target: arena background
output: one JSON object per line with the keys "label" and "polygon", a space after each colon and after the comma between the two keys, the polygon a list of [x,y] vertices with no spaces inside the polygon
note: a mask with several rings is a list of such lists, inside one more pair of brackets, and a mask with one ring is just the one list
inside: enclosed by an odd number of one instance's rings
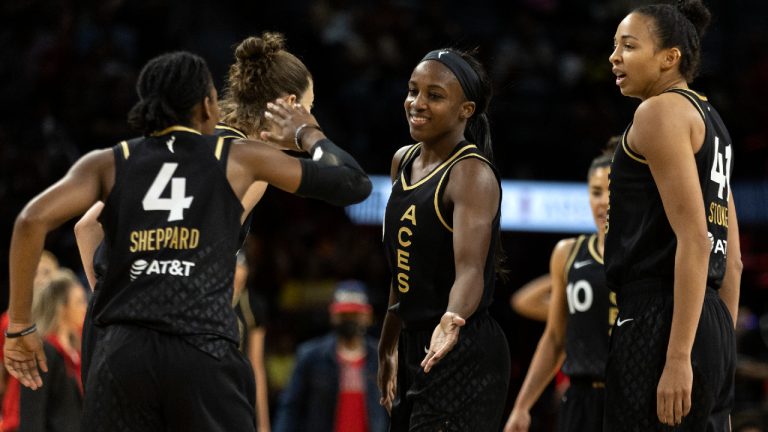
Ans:
{"label": "arena background", "polygon": [[[315,77],[315,114],[330,137],[353,154],[370,174],[387,174],[394,150],[410,142],[402,106],[410,71],[428,50],[448,46],[477,48],[496,85],[491,117],[497,164],[504,179],[584,181],[588,164],[610,136],[622,132],[638,102],[619,95],[607,62],[616,25],[635,2],[612,0],[476,0],[472,1],[348,0],[261,2],[190,0],[83,0],[79,1],[3,0],[0,5],[0,258],[5,264],[13,221],[25,202],[60,177],[77,157],[92,149],[109,146],[135,134],[126,127],[125,115],[136,99],[134,85],[139,69],[152,55],[185,48],[207,59],[220,90],[235,46],[243,38],[266,30],[281,31],[287,36],[288,48],[302,58]],[[742,308],[739,327],[740,374],[735,422],[760,421],[767,397],[768,353],[761,331],[761,319],[768,310],[768,181],[768,22],[768,3],[764,0],[706,1],[715,18],[705,39],[702,73],[692,87],[709,96],[730,129],[735,150],[735,171],[732,176],[740,218],[743,261]],[[257,209],[248,251],[252,269],[249,287],[262,298],[266,312],[268,365],[272,397],[277,395],[290,370],[295,344],[327,331],[326,305],[335,280],[359,278],[368,285],[380,325],[389,277],[380,242],[381,226],[355,226],[340,209],[270,189]],[[543,325],[515,315],[509,307],[509,295],[527,280],[546,272],[551,248],[565,233],[504,232],[503,244],[508,254],[509,281],[498,285],[493,312],[507,332],[513,359],[510,406],[525,373]],[[80,271],[71,222],[48,237],[47,247],[67,266]],[[7,264],[0,271],[0,306],[7,306]],[[537,414],[552,411],[553,405],[547,395],[536,408]],[[545,421],[535,427],[545,431],[551,426]]]}

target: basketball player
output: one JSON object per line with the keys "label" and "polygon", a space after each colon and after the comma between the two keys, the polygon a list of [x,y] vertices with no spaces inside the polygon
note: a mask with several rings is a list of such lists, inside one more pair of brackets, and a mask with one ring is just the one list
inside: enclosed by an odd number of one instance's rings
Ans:
{"label": "basketball player", "polygon": [[83,430],[166,431],[255,430],[253,376],[249,365],[237,348],[238,330],[231,304],[235,255],[243,212],[251,211],[240,203],[253,181],[265,181],[287,191],[343,205],[363,200],[371,190],[370,181],[354,160],[324,136],[313,117],[302,106],[279,100],[269,104],[270,116],[277,128],[270,135],[278,143],[295,136],[295,149],[313,152],[313,159],[296,159],[264,143],[210,136],[218,120],[217,95],[207,66],[202,58],[182,51],[155,57],[142,69],[137,86],[140,99],[129,115],[129,122],[145,135],[108,149],[94,151],[81,158],[61,180],[32,200],[17,217],[11,247],[11,270],[10,324],[4,349],[6,368],[26,386],[35,389],[42,384],[38,369],[47,370],[39,339],[29,317],[32,266],[38,259],[47,231],[84,212],[100,198],[105,204],[100,220],[104,228],[107,266],[97,303],[93,307],[93,321],[106,328],[94,353],[86,389]]}
{"label": "basketball player", "polygon": [[[282,34],[266,32],[259,37],[251,36],[240,42],[234,52],[235,61],[230,67],[223,98],[219,102],[222,118],[215,128],[215,135],[229,139],[260,139],[260,132],[268,132],[272,126],[266,117],[268,102],[281,98],[290,104],[300,103],[307,111],[311,110],[314,101],[313,78],[303,62],[285,49],[285,40]],[[88,242],[83,241],[89,234],[93,237],[104,236],[96,220],[89,220],[89,210],[76,227],[80,226],[78,244],[86,273],[92,273],[93,252],[100,239]],[[270,431],[267,383],[263,373],[256,373],[256,406],[258,431]],[[245,208],[256,206],[266,190],[267,182],[257,181],[251,185],[241,201]],[[240,236],[240,243],[244,243],[252,221],[253,211],[242,215],[243,226]],[[83,349],[83,363],[87,366],[90,350]],[[263,326],[259,326],[261,338],[254,338],[257,344],[263,342]],[[250,358],[255,370],[258,363],[263,363],[263,359]],[[83,368],[83,380],[87,374],[87,368]],[[255,317],[246,317],[246,321],[252,321]],[[96,345],[88,342],[87,347]]]}
{"label": "basketball player", "polygon": [[401,148],[393,157],[391,173],[394,184],[386,209],[384,232],[384,244],[392,275],[389,309],[384,322],[379,348],[379,383],[383,405],[391,410],[391,431],[497,431],[501,423],[509,378],[510,359],[505,335],[487,311],[494,291],[496,250],[498,240],[501,197],[499,175],[489,159],[492,155],[487,111],[491,96],[491,86],[481,64],[469,54],[451,48],[429,52],[412,72],[404,105],[411,135],[417,144]]}
{"label": "basketball player", "polygon": [[[221,111],[221,121],[216,127],[216,135],[235,139],[240,138],[261,139],[261,132],[269,132],[271,125],[266,116],[268,112],[265,108],[268,102],[281,98],[290,104],[300,103],[307,111],[311,111],[314,100],[313,77],[303,62],[285,49],[285,38],[281,33],[265,32],[260,36],[250,36],[240,42],[234,52],[235,61],[230,67],[222,97],[219,104]],[[243,205],[247,207],[255,205],[262,198],[267,186],[266,182],[261,181],[253,183],[243,199]],[[252,213],[245,213],[243,217],[243,229],[241,236],[244,242],[252,221]],[[267,401],[259,401],[262,408],[259,414],[261,418],[268,416]],[[268,429],[268,425],[263,425],[262,429]]]}
{"label": "basketball player", "polygon": [[661,4],[638,7],[620,22],[614,38],[615,49],[609,57],[621,94],[642,100],[614,156],[610,177],[610,212],[606,236],[606,275],[609,288],[617,293],[619,314],[613,331],[607,369],[605,430],[618,432],[663,430],[706,431],[728,431],[733,399],[735,347],[733,327],[736,318],[741,268],[737,222],[730,182],[733,166],[732,140],[720,116],[706,97],[689,89],[688,84],[695,78],[700,61],[701,38],[711,16],[700,0],[685,0],[673,5]]}
{"label": "basketball player", "polygon": [[563,372],[570,377],[570,385],[561,403],[557,430],[579,432],[602,431],[605,381],[604,377],[609,341],[609,331],[617,314],[614,300],[606,287],[603,265],[604,230],[608,205],[608,173],[612,153],[607,152],[593,160],[588,172],[589,201],[597,230],[596,234],[561,240],[553,251],[550,262],[550,271],[552,287],[547,324],[503,432],[528,432],[531,423],[530,410],[557,372],[564,359]]}

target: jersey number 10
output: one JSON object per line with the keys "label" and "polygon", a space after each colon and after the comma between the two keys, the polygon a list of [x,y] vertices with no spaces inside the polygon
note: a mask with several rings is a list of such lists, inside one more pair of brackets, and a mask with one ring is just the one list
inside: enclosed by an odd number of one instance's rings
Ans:
{"label": "jersey number 10", "polygon": [[566,288],[567,301],[570,314],[574,314],[577,312],[585,312],[589,310],[593,302],[594,293],[590,283],[585,280],[578,280],[577,282],[568,284]]}
{"label": "jersey number 10", "polygon": [[[184,210],[190,207],[193,200],[193,196],[185,196],[186,178],[182,177],[172,177],[179,163],[164,163],[149,189],[143,199],[142,203],[144,211],[169,211],[168,222],[176,221],[184,219]],[[170,183],[171,185],[170,198],[164,198],[161,196]]]}

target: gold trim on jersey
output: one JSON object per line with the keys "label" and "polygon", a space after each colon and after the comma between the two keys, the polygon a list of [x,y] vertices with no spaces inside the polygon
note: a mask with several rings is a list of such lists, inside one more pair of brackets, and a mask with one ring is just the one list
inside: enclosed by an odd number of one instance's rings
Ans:
{"label": "gold trim on jersey", "polygon": [[461,155],[466,149],[476,148],[475,144],[468,144],[460,149],[452,156],[434,169],[426,176],[413,185],[408,185],[405,179],[404,173],[405,169],[401,170],[400,178],[402,186],[404,190],[411,190],[425,183],[440,171]]}
{"label": "gold trim on jersey", "polygon": [[171,132],[177,131],[181,131],[193,133],[199,135],[203,135],[200,131],[187,127],[179,125],[174,125],[162,130],[151,133],[151,136],[161,136]]}
{"label": "gold trim on jersey", "polygon": [[564,284],[567,285],[568,283],[568,279],[571,268],[580,248],[581,245],[586,237],[585,235],[580,235],[575,241],[575,243],[572,248],[570,252],[566,261],[564,276]]}
{"label": "gold trim on jersey", "polygon": [[126,160],[128,159],[130,155],[129,146],[127,142],[128,141],[121,141],[120,144],[122,148],[123,155]]}
{"label": "gold trim on jersey", "polygon": [[460,161],[467,158],[475,157],[484,161],[489,164],[491,163],[487,159],[480,155],[474,153],[463,156],[453,161],[443,174],[440,179],[434,194],[434,207],[438,218],[442,224],[449,232],[453,233],[453,228],[447,223],[443,217],[439,208],[439,201],[438,196],[443,182],[446,176],[450,171],[451,168]]}
{"label": "gold trim on jersey", "polygon": [[628,156],[636,161],[646,165],[649,165],[646,159],[632,150],[629,146],[627,140],[627,134],[625,133],[622,137],[621,144],[624,151]]}
{"label": "gold trim on jersey", "polygon": [[690,89],[678,89],[681,90],[692,93],[698,98],[703,101],[708,101],[708,98],[705,96],[701,94],[696,91],[689,88]]}
{"label": "gold trim on jersey", "polygon": [[[237,138],[240,138],[247,139],[247,135],[242,131],[238,129],[228,126],[220,124],[218,124],[214,127],[217,129],[221,129],[228,130],[234,132],[237,136]],[[228,138],[232,136],[227,136],[224,138]]]}
{"label": "gold trim on jersey", "polygon": [[401,166],[408,161],[409,157],[411,156],[414,151],[422,146],[422,143],[417,143],[415,144],[410,146],[401,159]]}
{"label": "gold trim on jersey", "polygon": [[225,138],[226,137],[219,137],[217,141],[216,147],[215,150],[215,156],[217,160],[220,160],[224,142]]}
{"label": "gold trim on jersey", "polygon": [[[706,123],[706,117],[703,109],[700,104],[701,99],[705,101],[707,100],[697,93],[689,89],[687,91],[684,89],[675,89],[668,92],[676,93],[684,96],[692,102],[699,112],[703,119]],[[695,99],[689,92],[694,94],[696,97]]]}
{"label": "gold trim on jersey", "polygon": [[604,266],[604,260],[602,255],[598,251],[596,246],[597,238],[598,238],[597,234],[593,234],[590,238],[588,244],[588,249],[593,258],[600,264]]}

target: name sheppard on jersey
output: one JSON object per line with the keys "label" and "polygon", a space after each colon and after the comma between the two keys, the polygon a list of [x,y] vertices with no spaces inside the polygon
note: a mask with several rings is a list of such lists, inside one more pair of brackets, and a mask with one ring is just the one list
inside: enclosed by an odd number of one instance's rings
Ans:
{"label": "name sheppard on jersey", "polygon": [[129,249],[131,253],[149,251],[155,251],[163,249],[187,250],[197,248],[199,243],[200,233],[198,229],[175,226],[155,229],[132,231],[130,234],[130,241],[131,245]]}

